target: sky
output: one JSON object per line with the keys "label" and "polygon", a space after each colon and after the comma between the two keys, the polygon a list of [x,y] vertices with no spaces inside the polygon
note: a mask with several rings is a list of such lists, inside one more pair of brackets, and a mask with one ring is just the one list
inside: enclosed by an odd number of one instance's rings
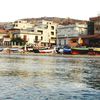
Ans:
{"label": "sky", "polygon": [[11,22],[19,19],[28,18],[46,17],[55,17],[68,18],[68,17],[76,19],[85,20],[89,20],[90,17],[95,17],[99,15],[100,15],[100,0],[1,0],[0,3],[0,22]]}

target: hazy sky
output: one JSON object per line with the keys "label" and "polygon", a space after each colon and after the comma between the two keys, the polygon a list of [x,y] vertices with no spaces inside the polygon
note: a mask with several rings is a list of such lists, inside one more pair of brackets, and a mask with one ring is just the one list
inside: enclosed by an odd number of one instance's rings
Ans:
{"label": "hazy sky", "polygon": [[94,17],[98,15],[99,13],[100,15],[100,0],[1,0],[0,3],[0,22],[10,21],[14,21],[18,19],[26,18],[43,17],[45,16],[50,17],[61,17],[65,18],[68,17],[78,19],[88,20],[90,16],[91,17]]}

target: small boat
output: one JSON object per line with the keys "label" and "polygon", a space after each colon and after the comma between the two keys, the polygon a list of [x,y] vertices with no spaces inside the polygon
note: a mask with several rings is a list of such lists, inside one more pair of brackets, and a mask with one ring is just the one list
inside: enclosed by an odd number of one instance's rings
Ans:
{"label": "small boat", "polygon": [[19,48],[10,48],[10,51],[14,53],[23,52],[23,49]]}
{"label": "small boat", "polygon": [[89,50],[89,48],[81,47],[74,47],[76,48],[71,48],[72,52],[71,50],[71,54],[75,55],[78,54],[88,54]]}
{"label": "small boat", "polygon": [[3,51],[3,48],[0,48],[0,52]]}
{"label": "small boat", "polygon": [[63,54],[71,54],[71,51],[73,51],[69,48],[64,48],[63,50]]}
{"label": "small boat", "polygon": [[18,48],[10,48],[11,51],[18,51]]}
{"label": "small boat", "polygon": [[54,51],[54,49],[42,49],[44,50],[39,50],[39,53],[53,53]]}

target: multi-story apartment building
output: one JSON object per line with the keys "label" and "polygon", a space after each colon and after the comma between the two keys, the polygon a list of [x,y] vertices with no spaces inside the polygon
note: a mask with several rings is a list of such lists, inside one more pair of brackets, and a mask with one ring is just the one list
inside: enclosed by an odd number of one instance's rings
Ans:
{"label": "multi-story apartment building", "polygon": [[87,24],[81,24],[75,23],[77,24],[73,24],[64,26],[59,26],[57,29],[57,46],[64,46],[70,43],[68,42],[73,38],[78,37],[80,35],[86,34],[87,32]]}
{"label": "multi-story apartment building", "polygon": [[20,29],[20,34],[16,34],[14,35],[19,35],[19,37],[20,37],[25,40],[26,40],[28,44],[38,45],[40,48],[40,46],[44,46],[46,47],[51,46],[56,44],[56,32],[57,24],[52,22],[53,21],[40,20],[42,21],[39,21],[36,25],[32,25],[30,24],[25,21],[20,21],[22,22],[18,21],[13,23],[15,23],[14,26],[15,29]]}
{"label": "multi-story apartment building", "polygon": [[41,34],[41,46],[48,46],[46,47],[51,46],[56,44],[56,34],[57,24],[52,22],[53,21],[49,21],[43,20],[41,22],[40,20],[34,28],[34,32],[40,32]]}
{"label": "multi-story apartment building", "polygon": [[18,20],[13,23],[13,27],[16,29],[24,29],[33,28],[34,26],[34,24],[32,24],[24,20]]}

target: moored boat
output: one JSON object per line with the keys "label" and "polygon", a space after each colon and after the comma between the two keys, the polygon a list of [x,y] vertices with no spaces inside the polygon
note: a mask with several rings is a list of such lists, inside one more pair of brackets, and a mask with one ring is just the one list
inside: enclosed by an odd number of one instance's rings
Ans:
{"label": "moored boat", "polygon": [[95,53],[95,55],[100,55],[100,48],[93,48],[93,50]]}
{"label": "moored boat", "polygon": [[3,51],[3,48],[0,48],[0,51]]}
{"label": "moored boat", "polygon": [[80,54],[88,54],[89,50],[89,48],[87,48],[81,47],[83,48],[79,47],[74,47],[76,48],[71,48],[72,52],[71,50],[71,54],[75,55]]}
{"label": "moored boat", "polygon": [[54,49],[46,49],[42,50],[39,50],[39,53],[53,53],[54,51]]}
{"label": "moored boat", "polygon": [[73,51],[69,48],[64,48],[63,50],[63,54],[71,54],[71,51]]}

